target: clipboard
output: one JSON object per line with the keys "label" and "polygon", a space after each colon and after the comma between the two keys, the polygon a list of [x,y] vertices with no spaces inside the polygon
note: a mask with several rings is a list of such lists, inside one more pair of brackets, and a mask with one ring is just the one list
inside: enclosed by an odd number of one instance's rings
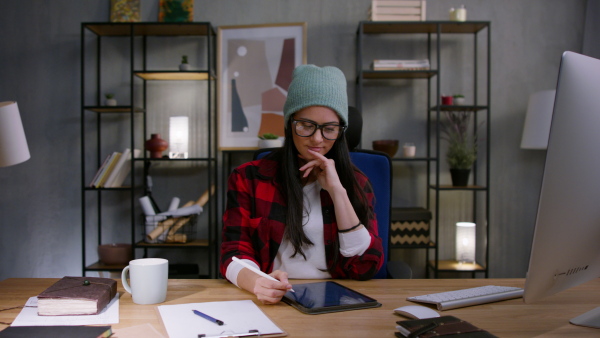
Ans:
{"label": "clipboard", "polygon": [[305,314],[318,314],[335,312],[379,307],[383,305],[373,298],[372,298],[333,281],[320,282],[301,284],[294,284],[293,287],[296,293],[287,292],[281,300]]}
{"label": "clipboard", "polygon": [[[251,300],[241,300],[239,301],[229,301],[179,304],[173,305],[161,305],[156,307],[163,325],[169,337],[194,337],[213,338],[236,337],[284,337],[288,334],[280,328]],[[192,310],[198,310],[225,323],[221,326],[194,314]]]}

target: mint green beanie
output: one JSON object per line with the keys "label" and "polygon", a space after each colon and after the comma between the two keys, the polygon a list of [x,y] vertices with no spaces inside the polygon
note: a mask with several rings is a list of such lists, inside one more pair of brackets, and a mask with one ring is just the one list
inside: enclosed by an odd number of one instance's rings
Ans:
{"label": "mint green beanie", "polygon": [[346,87],[347,85],[345,76],[339,68],[329,66],[320,68],[314,65],[300,65],[294,69],[292,81],[289,87],[286,101],[284,105],[284,119],[285,127],[287,128],[290,116],[301,109],[311,106],[323,106],[331,108],[337,113],[344,125],[348,126],[348,107]]}

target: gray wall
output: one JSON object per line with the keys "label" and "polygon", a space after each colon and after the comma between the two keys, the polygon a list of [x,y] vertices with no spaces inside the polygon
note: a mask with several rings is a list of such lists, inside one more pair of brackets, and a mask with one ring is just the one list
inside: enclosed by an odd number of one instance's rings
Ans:
{"label": "gray wall", "polygon": [[[81,274],[80,101],[80,22],[109,21],[109,1],[83,0],[73,1],[65,0],[43,1],[0,1],[0,74],[0,101],[14,100],[18,101],[32,157],[29,161],[12,167],[0,168],[0,262],[0,279],[12,277],[56,277]],[[544,157],[544,151],[521,150],[519,146],[528,97],[533,92],[554,87],[561,53],[566,50],[582,52],[585,27],[589,50],[597,50],[589,32],[595,25],[587,24],[599,10],[584,0],[510,0],[502,1],[480,0],[428,0],[427,5],[427,20],[447,20],[449,7],[466,4],[469,20],[491,20],[492,52],[491,150],[490,277],[525,277]],[[308,26],[308,62],[320,65],[335,65],[343,70],[349,81],[350,102],[354,102],[355,54],[355,34],[358,22],[365,19],[370,0],[295,0],[275,1],[195,0],[194,21],[210,21],[214,26],[295,22],[306,21]],[[376,87],[363,114],[371,116],[363,131],[363,148],[369,148],[372,140],[382,138],[401,138],[410,133],[410,123],[423,117],[409,117],[407,126],[400,114],[388,114],[399,104],[407,111],[416,111],[419,106],[403,94],[395,97],[384,89],[379,95]],[[395,206],[422,201],[423,195],[408,182],[394,187]],[[466,82],[449,80],[463,77],[459,69],[446,69],[441,90],[471,90]],[[143,0],[142,5],[142,21],[156,21],[158,0]],[[417,276],[422,276],[421,257],[406,257],[414,266]],[[461,207],[463,197],[451,196],[447,205]],[[447,61],[464,62],[459,52],[451,55]],[[401,91],[421,95],[402,85]],[[465,42],[457,39],[455,46],[464,46]]]}

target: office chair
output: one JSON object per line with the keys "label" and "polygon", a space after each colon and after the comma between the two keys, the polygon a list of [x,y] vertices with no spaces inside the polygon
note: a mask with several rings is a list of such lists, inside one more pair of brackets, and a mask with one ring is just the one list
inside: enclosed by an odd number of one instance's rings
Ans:
{"label": "office chair", "polygon": [[[350,152],[350,160],[370,179],[375,195],[375,209],[378,225],[378,232],[382,242],[385,257],[383,265],[374,278],[379,279],[391,278],[396,279],[408,279],[412,278],[412,270],[405,262],[399,261],[388,261],[389,243],[389,233],[391,220],[392,165],[390,157],[385,153],[373,150],[355,149],[360,143],[362,128],[362,118],[359,111],[356,108],[349,106],[349,128],[346,130],[345,135]],[[258,159],[263,157],[272,151],[278,148],[265,148],[255,151],[254,155],[254,159]]]}

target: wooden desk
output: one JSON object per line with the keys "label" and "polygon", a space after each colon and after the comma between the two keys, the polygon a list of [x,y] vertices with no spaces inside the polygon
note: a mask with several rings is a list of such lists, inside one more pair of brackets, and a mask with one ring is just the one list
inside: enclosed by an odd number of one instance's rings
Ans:
{"label": "wooden desk", "polygon": [[[392,313],[394,308],[414,303],[406,301],[406,297],[485,285],[524,286],[524,279],[416,279],[412,280],[373,280],[364,282],[345,280],[339,282],[376,299],[384,305],[380,308],[316,315],[305,315],[285,304],[258,305],[272,320],[292,337],[394,337],[396,321],[404,318]],[[600,336],[600,330],[570,325],[568,320],[600,305],[600,278],[593,281],[550,297],[543,301],[532,305],[525,304],[519,299],[444,311],[442,315],[453,315],[483,328],[500,337],[556,337],[575,336],[579,337]],[[166,304],[172,304],[251,299],[255,297],[223,280],[169,280]],[[117,290],[121,293],[120,308],[120,324],[113,324],[114,330],[149,323],[166,336],[155,305],[138,305],[133,303],[130,294],[126,293],[119,280]],[[8,279],[0,282],[0,309],[23,305],[29,297],[36,295],[58,279],[25,278],[21,279]],[[21,309],[0,312],[0,322],[12,322]],[[0,331],[7,326],[0,324]]]}

